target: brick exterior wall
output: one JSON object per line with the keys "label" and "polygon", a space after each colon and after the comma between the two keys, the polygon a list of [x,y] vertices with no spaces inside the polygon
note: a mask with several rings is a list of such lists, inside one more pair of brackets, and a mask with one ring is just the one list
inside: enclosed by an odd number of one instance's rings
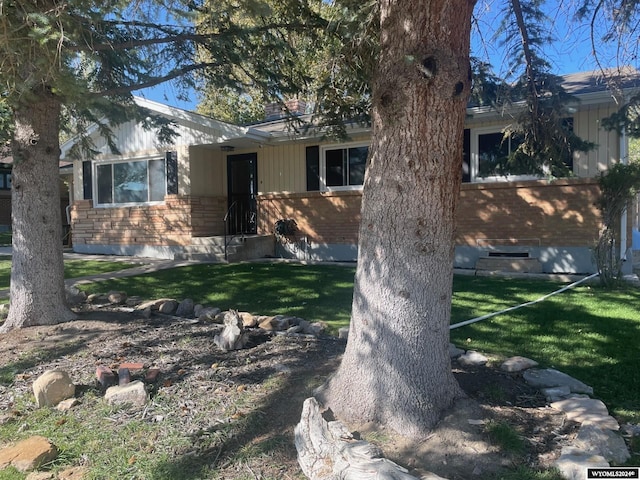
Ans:
{"label": "brick exterior wall", "polygon": [[195,236],[219,235],[223,233],[223,217],[226,211],[226,198],[212,197],[183,197],[176,195],[167,195],[163,205],[152,205],[110,208],[93,208],[91,200],[75,201],[71,209],[73,245],[139,245],[162,246],[183,246],[191,244],[191,238]]}
{"label": "brick exterior wall", "polygon": [[[597,240],[600,224],[600,216],[595,204],[598,194],[598,186],[594,179],[562,179],[552,183],[545,181],[534,181],[509,183],[463,184],[458,214],[456,245],[487,246],[487,241],[504,245],[549,246],[592,246]],[[301,235],[307,236],[310,242],[329,244],[355,244],[357,240],[360,217],[361,191],[347,191],[343,192],[313,192],[290,194],[268,194],[259,196],[259,233],[272,233],[275,221],[281,218],[293,218],[297,223]]]}
{"label": "brick exterior wall", "polygon": [[360,221],[361,191],[343,191],[341,192],[312,192],[288,194],[267,194],[258,196],[258,234],[269,234],[274,232],[274,224],[278,219],[291,218],[297,222],[299,232],[298,236],[306,236],[310,242],[322,244],[357,244],[358,230]]}
{"label": "brick exterior wall", "polygon": [[600,192],[595,179],[562,179],[553,182],[541,181],[518,182],[514,183],[466,184],[462,186],[457,229],[456,244],[473,246],[502,245],[541,246],[592,246],[596,243],[601,225],[599,212],[595,205]]}

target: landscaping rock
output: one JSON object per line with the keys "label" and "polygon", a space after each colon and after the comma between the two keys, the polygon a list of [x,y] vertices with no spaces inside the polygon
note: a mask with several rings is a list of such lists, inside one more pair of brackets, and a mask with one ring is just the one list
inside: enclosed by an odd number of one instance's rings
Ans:
{"label": "landscaping rock", "polygon": [[449,352],[450,358],[456,358],[464,354],[465,350],[456,347],[454,344],[450,343],[449,346]]}
{"label": "landscaping rock", "polygon": [[200,321],[212,321],[218,323],[222,323],[222,320],[218,321],[217,317],[221,312],[220,308],[214,307],[203,307],[196,310],[194,307],[194,316]]}
{"label": "landscaping rock", "polygon": [[87,298],[86,302],[90,304],[99,305],[105,305],[110,303],[106,295],[105,294],[97,293],[93,293],[95,294],[90,294]]}
{"label": "landscaping rock", "polygon": [[630,457],[630,453],[623,438],[618,434],[608,429],[603,429],[593,425],[582,425],[579,430],[576,438],[573,443],[574,446],[587,453],[603,456],[607,461],[617,464],[624,464]]}
{"label": "landscaping rock", "polygon": [[619,426],[616,420],[609,415],[605,404],[600,400],[588,398],[570,398],[551,403],[552,408],[565,412],[567,419],[588,425],[595,425],[601,428],[605,428],[613,430],[618,430]]}
{"label": "landscaping rock", "polygon": [[113,304],[120,305],[125,303],[127,299],[127,295],[125,292],[117,291],[111,291],[107,293],[107,298],[109,302]]}
{"label": "landscaping rock", "polygon": [[520,356],[514,356],[509,358],[502,363],[500,368],[504,371],[509,372],[518,372],[529,369],[538,365],[538,362],[528,358]]}
{"label": "landscaping rock", "polygon": [[608,467],[610,466],[604,457],[597,455],[587,454],[571,447],[564,447],[560,456],[555,463],[555,467],[559,470],[563,477],[569,480],[584,480],[586,475],[586,468]]}
{"label": "landscaping rock", "polygon": [[58,452],[56,447],[46,438],[39,436],[34,436],[20,442],[12,446],[6,447],[0,450],[0,469],[12,466],[19,471],[24,472],[38,468],[41,465],[53,461],[57,456]]}
{"label": "landscaping rock", "polygon": [[189,318],[194,316],[194,301],[188,298],[181,301],[178,305],[176,309],[176,315],[182,317]]}
{"label": "landscaping rock", "polygon": [[348,340],[349,328],[350,327],[341,327],[338,331],[338,338],[342,340]]}
{"label": "landscaping rock", "polygon": [[53,472],[30,472],[25,478],[25,480],[55,480],[55,476]]}
{"label": "landscaping rock", "polygon": [[73,286],[67,286],[65,289],[67,303],[70,305],[78,305],[84,303],[87,299],[86,293],[77,288],[74,284]]}
{"label": "landscaping rock", "polygon": [[258,324],[259,328],[269,331],[286,331],[289,327],[289,322],[287,317],[283,315],[275,315],[277,316],[260,317],[258,320]]}
{"label": "landscaping rock", "polygon": [[255,328],[258,324],[258,320],[256,316],[248,312],[239,312],[240,317],[242,318],[243,326],[245,328]]}
{"label": "landscaping rock", "polygon": [[64,400],[57,404],[56,409],[60,411],[67,411],[76,406],[80,404],[79,400],[76,398],[71,398]]}
{"label": "landscaping rock", "polygon": [[537,388],[568,386],[573,393],[584,393],[589,395],[593,395],[593,388],[574,378],[562,372],[552,369],[529,369],[524,372],[523,377],[528,384]]}
{"label": "landscaping rock", "polygon": [[176,310],[178,306],[178,302],[174,300],[167,300],[160,304],[158,308],[159,313],[170,315],[174,313]]}
{"label": "landscaping rock", "polygon": [[142,301],[141,297],[137,296],[133,296],[129,297],[127,296],[125,303],[126,306],[131,307],[138,307]]}
{"label": "landscaping rock", "polygon": [[50,406],[54,406],[62,401],[75,396],[75,386],[66,372],[59,370],[48,370],[33,382],[33,390],[37,406],[39,407]]}
{"label": "landscaping rock", "polygon": [[469,365],[467,366],[477,365],[477,366],[486,364],[488,362],[488,358],[478,352],[474,351],[468,351],[464,354],[460,355],[457,359],[458,362],[463,365]]}
{"label": "landscaping rock", "polygon": [[324,322],[314,322],[307,326],[309,327],[304,329],[304,333],[317,336],[321,334],[326,330],[327,326],[328,325]]}
{"label": "landscaping rock", "polygon": [[79,466],[64,469],[58,473],[58,480],[84,480],[89,470],[85,467]]}
{"label": "landscaping rock", "polygon": [[566,398],[571,394],[571,390],[569,386],[563,385],[565,386],[546,388],[541,389],[541,393],[546,396],[545,397],[548,402],[554,402],[562,400]]}
{"label": "landscaping rock", "polygon": [[136,406],[144,406],[148,400],[148,393],[147,393],[143,382],[137,380],[135,381],[123,386],[113,386],[107,389],[105,396],[105,400],[110,404],[130,404]]}
{"label": "landscaping rock", "polygon": [[[152,311],[158,311],[163,304],[167,302],[175,302],[175,299],[164,298],[153,300],[144,302],[138,305],[136,309],[140,311],[143,311],[148,308]],[[177,302],[176,305],[177,308]]]}

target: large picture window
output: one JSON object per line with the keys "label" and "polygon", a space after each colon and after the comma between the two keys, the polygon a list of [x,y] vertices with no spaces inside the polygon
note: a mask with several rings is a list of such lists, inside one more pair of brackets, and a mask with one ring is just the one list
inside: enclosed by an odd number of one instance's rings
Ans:
{"label": "large picture window", "polygon": [[368,145],[348,145],[350,146],[328,147],[322,149],[320,168],[320,183],[327,190],[356,188],[362,186],[364,180],[364,176],[369,149]]}
{"label": "large picture window", "polygon": [[96,186],[97,196],[96,200],[98,205],[133,204],[156,202],[162,202],[167,192],[167,169],[165,159],[146,159],[133,161],[98,164],[96,168]]}

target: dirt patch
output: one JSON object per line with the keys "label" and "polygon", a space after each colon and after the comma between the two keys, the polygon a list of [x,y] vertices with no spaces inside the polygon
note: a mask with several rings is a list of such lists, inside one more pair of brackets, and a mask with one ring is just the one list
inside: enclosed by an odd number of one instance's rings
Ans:
{"label": "dirt patch", "polygon": [[[141,362],[162,371],[159,381],[151,386],[152,401],[143,412],[143,418],[167,430],[165,417],[180,416],[179,428],[192,439],[189,448],[174,448],[174,468],[184,473],[190,468],[207,468],[225,479],[256,478],[304,479],[297,464],[292,430],[299,420],[303,401],[337,366],[345,344],[333,337],[277,336],[256,330],[251,333],[248,348],[234,352],[222,352],[212,342],[221,327],[212,323],[166,316],[153,316],[147,319],[138,314],[110,308],[81,311],[77,321],[55,326],[33,327],[0,336],[0,417],[10,417],[16,396],[29,396],[32,381],[46,369],[59,368],[68,371],[84,399],[74,415],[88,418],[100,398],[95,375],[96,366],[105,365],[115,369],[122,362]],[[461,366],[454,362],[454,373],[469,398],[457,403],[427,440],[418,445],[382,432],[363,429],[362,436],[381,446],[387,457],[408,468],[416,475],[428,470],[449,479],[492,478],[501,470],[526,465],[536,469],[547,468],[558,455],[561,447],[575,433],[575,425],[565,422],[564,416],[548,408],[537,392],[526,385],[519,374],[505,373],[492,366],[474,367]],[[490,439],[488,424],[501,423],[512,428],[523,441],[523,450],[509,453]],[[125,424],[130,417],[124,414],[109,421]],[[225,426],[225,436],[213,438]],[[91,468],[93,459],[85,458],[84,463]],[[23,417],[33,412],[28,409],[19,413]],[[187,478],[201,478],[194,474]]]}

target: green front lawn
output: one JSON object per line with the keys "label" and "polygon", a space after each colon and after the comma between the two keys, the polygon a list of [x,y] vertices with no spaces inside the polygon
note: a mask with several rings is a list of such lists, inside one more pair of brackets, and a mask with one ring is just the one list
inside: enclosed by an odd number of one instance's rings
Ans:
{"label": "green front lawn", "polygon": [[[137,265],[125,262],[104,261],[100,260],[65,260],[64,264],[65,272],[65,278],[76,278],[85,276],[127,269]],[[11,260],[11,256],[0,256],[0,290],[8,289],[10,286]]]}
{"label": "green front lawn", "polygon": [[[640,289],[629,286],[616,290],[604,290],[597,286],[580,286],[575,289],[550,298],[540,303],[451,331],[452,341],[462,347],[500,356],[522,355],[537,360],[543,367],[554,367],[575,377],[594,387],[596,397],[600,398],[624,421],[640,422],[640,354],[636,346],[640,344]],[[274,263],[247,263],[226,265],[196,265],[134,277],[120,279],[82,287],[93,292],[119,290],[148,299],[166,297],[179,299],[190,298],[197,302],[225,309],[232,308],[260,314],[291,314],[313,321],[327,321],[333,333],[349,322],[355,267]],[[539,280],[517,280],[493,277],[455,276],[451,323],[455,323],[530,301],[557,290],[562,284]]]}

